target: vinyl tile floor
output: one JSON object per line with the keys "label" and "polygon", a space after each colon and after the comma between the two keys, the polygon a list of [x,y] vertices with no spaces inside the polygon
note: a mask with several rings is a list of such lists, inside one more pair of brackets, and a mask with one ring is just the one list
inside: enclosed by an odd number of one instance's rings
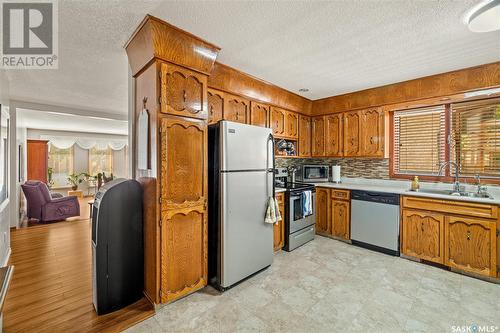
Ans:
{"label": "vinyl tile floor", "polygon": [[461,332],[462,328],[475,333],[481,329],[500,330],[500,285],[480,280],[401,258],[378,253],[317,235],[315,240],[290,253],[282,252],[275,254],[273,266],[222,294],[208,287],[183,299],[163,307],[152,317],[126,331],[130,333],[163,332],[370,332]]}

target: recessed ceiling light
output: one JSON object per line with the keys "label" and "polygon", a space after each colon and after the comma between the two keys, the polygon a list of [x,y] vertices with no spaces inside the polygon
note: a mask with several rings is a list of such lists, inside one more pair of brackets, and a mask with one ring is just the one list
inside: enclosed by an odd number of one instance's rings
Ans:
{"label": "recessed ceiling light", "polygon": [[298,90],[300,91],[298,92],[307,92],[310,90],[306,88],[302,88]]}
{"label": "recessed ceiling light", "polygon": [[483,0],[478,4],[465,13],[463,17],[463,21],[468,27],[471,31],[476,32],[488,32],[498,30],[500,30],[500,0]]}

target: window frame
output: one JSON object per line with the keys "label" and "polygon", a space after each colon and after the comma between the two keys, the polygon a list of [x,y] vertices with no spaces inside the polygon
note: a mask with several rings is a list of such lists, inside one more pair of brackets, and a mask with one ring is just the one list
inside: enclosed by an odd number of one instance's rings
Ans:
{"label": "window frame", "polygon": [[[392,179],[401,179],[412,180],[416,176],[418,176],[420,180],[436,182],[454,183],[456,177],[450,172],[451,168],[449,163],[445,168],[442,176],[414,174],[404,174],[396,173],[396,168],[394,154],[395,156],[395,146],[394,148],[395,138],[394,113],[400,111],[398,112],[410,111],[415,108],[409,108],[405,109],[396,109],[390,110],[389,115],[389,177]],[[446,143],[444,148],[445,152],[445,162],[454,161],[451,156],[449,139],[451,132],[451,125],[452,121],[451,116],[451,104],[468,101],[463,100],[461,101],[446,101],[446,103],[439,103],[428,106],[443,105],[445,108],[445,133]],[[498,185],[500,182],[500,177],[491,177],[481,176],[481,182]],[[474,176],[459,176],[459,181],[463,183],[475,183]],[[485,101],[496,98],[494,97],[478,99],[477,100]],[[421,108],[421,106],[416,107],[417,108]]]}

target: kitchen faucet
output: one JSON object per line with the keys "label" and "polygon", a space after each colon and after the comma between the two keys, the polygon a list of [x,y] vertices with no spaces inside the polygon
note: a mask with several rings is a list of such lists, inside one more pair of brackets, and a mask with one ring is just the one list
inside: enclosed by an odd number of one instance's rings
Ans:
{"label": "kitchen faucet", "polygon": [[446,161],[448,162],[443,162],[440,166],[438,174],[438,176],[440,176],[445,166],[446,167],[448,165],[453,165],[455,168],[455,179],[453,187],[453,192],[460,192],[459,173],[459,169],[458,164],[452,161]]}

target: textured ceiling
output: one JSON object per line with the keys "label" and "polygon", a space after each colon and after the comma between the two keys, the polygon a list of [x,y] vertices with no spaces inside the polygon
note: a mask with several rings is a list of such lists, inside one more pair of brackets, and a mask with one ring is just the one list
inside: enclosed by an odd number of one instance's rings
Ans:
{"label": "textured ceiling", "polygon": [[309,92],[300,94],[311,99],[316,99],[500,60],[500,32],[478,34],[470,32],[461,22],[461,15],[479,1],[473,0],[412,1],[233,1],[92,1],[59,1],[60,53],[59,70],[27,71],[10,71],[11,95],[16,99],[99,109],[123,113],[127,112],[127,60],[123,45],[146,13],[150,13],[214,43],[222,48],[218,61],[297,93],[300,88],[309,88]]}

